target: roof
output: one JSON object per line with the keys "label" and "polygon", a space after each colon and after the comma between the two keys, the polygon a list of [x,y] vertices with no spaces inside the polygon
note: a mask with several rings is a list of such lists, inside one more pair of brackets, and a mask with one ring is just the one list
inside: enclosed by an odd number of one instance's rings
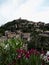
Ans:
{"label": "roof", "polygon": [[49,35],[47,34],[42,34],[44,33],[38,35],[44,37],[49,37]]}
{"label": "roof", "polygon": [[44,33],[49,33],[49,31],[44,31]]}
{"label": "roof", "polygon": [[23,35],[22,33],[23,37],[27,38],[30,37],[30,33],[23,33]]}

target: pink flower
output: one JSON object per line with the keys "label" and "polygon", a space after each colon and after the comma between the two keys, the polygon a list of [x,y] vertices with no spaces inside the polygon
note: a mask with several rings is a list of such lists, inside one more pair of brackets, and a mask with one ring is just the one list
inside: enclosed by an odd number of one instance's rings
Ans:
{"label": "pink flower", "polygon": [[24,54],[26,51],[23,49],[18,49],[17,52],[21,54]]}
{"label": "pink flower", "polygon": [[34,49],[31,49],[30,52],[30,54],[34,53]]}
{"label": "pink flower", "polygon": [[36,50],[35,55],[39,55],[40,53],[40,52]]}
{"label": "pink flower", "polygon": [[29,51],[31,56],[31,54],[38,55],[41,53],[35,49],[32,49]]}
{"label": "pink flower", "polygon": [[27,58],[31,57],[30,56],[30,52],[28,51],[25,56]]}
{"label": "pink flower", "polygon": [[22,57],[20,53],[18,56],[18,60],[19,59]]}
{"label": "pink flower", "polygon": [[47,59],[49,62],[49,56],[48,54]]}
{"label": "pink flower", "polygon": [[49,58],[46,59],[49,61]]}
{"label": "pink flower", "polygon": [[49,56],[49,55],[47,56],[48,58]]}

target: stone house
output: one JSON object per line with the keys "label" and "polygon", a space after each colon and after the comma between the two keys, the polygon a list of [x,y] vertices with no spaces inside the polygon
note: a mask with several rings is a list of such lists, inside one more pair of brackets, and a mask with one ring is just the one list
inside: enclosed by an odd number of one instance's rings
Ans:
{"label": "stone house", "polygon": [[30,41],[30,33],[22,33],[22,38],[28,41]]}
{"label": "stone house", "polygon": [[44,31],[44,34],[48,34],[49,36],[49,31]]}
{"label": "stone house", "polygon": [[16,33],[14,32],[9,31],[5,31],[5,36],[8,38],[12,38],[16,37]]}

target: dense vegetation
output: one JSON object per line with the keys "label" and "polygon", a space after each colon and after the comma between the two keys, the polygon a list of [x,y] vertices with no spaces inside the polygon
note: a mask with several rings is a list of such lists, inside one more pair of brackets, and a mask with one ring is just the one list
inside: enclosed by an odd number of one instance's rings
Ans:
{"label": "dense vegetation", "polygon": [[[33,29],[34,24],[28,24],[28,23],[33,21],[29,21],[24,19],[16,19],[18,20],[14,20],[9,22],[5,24],[0,27],[0,33],[4,33],[5,30],[11,30],[13,27],[14,32],[16,29],[15,25],[16,23],[18,27],[17,28],[17,29],[21,29],[26,32],[28,31],[31,32],[31,27]],[[49,22],[48,24],[42,25],[39,26],[40,29],[49,30]],[[22,25],[21,26],[21,27],[18,26]],[[22,24],[23,23],[25,24]],[[28,30],[25,30],[26,29]]]}
{"label": "dense vegetation", "polygon": [[[23,44],[24,44],[22,39],[21,38],[17,39],[13,38],[14,39],[9,39],[5,41],[2,43],[0,43],[0,65],[28,65],[26,64],[31,65],[49,65],[49,55],[48,58],[44,59],[45,53],[44,51],[41,51],[41,54],[40,52],[33,48],[29,50],[25,50],[27,49],[23,48]],[[44,56],[41,56],[42,55]],[[48,60],[48,61],[47,62],[47,60]]]}
{"label": "dense vegetation", "polygon": [[[0,34],[5,34],[3,33],[7,30],[14,31],[19,29],[24,32],[32,32],[34,28],[35,25],[33,24],[28,24],[28,23],[33,21],[29,21],[24,19],[16,19],[18,20],[14,20],[5,24],[0,27]],[[39,29],[45,30],[49,30],[49,24],[45,24],[45,22],[43,25],[39,25]],[[16,29],[16,25],[17,23],[17,27]],[[23,25],[23,23],[24,23],[24,24]],[[21,27],[20,28],[20,26],[21,26]],[[36,30],[36,27],[35,28]]]}
{"label": "dense vegetation", "polygon": [[[31,39],[28,43],[27,41],[28,47],[28,49],[35,48],[42,50],[40,49],[42,48],[48,50],[49,50],[49,37],[47,38],[48,37],[43,37],[41,36],[40,38],[39,33],[41,33],[41,31],[38,31],[37,33],[36,29],[38,29],[42,30],[44,32],[45,31],[49,31],[49,24],[45,24],[45,23],[41,25],[40,24],[38,28],[37,28],[34,23],[32,24],[28,24],[33,21],[29,21],[24,19],[16,19],[18,20],[14,20],[5,24],[6,25],[2,25],[0,28],[0,36],[4,35],[5,31],[8,30],[13,31],[11,32],[16,32],[17,30],[21,30],[23,32],[28,32],[32,35],[30,35]],[[17,24],[17,28],[16,26]]]}

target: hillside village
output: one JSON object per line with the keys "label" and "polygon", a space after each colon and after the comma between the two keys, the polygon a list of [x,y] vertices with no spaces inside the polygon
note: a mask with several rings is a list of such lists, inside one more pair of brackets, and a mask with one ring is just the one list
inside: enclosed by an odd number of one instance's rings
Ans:
{"label": "hillside village", "polygon": [[[35,40],[40,39],[40,42],[41,40],[43,41],[41,42],[43,46],[46,45],[48,47],[49,44],[49,24],[45,24],[44,22],[33,22],[33,21],[28,21],[23,19],[14,20],[15,21],[9,22],[4,25],[0,27],[0,35],[1,35],[2,32],[1,31],[1,28],[3,30],[4,29],[4,32],[2,36],[0,36],[0,42],[4,42],[6,40],[11,38],[19,38],[19,37],[28,42],[30,42],[30,43],[32,42],[32,43],[34,42],[35,44],[37,41],[35,42]],[[43,44],[43,42],[45,43]],[[35,40],[34,40],[35,37]],[[38,37],[40,37],[38,38]],[[39,42],[39,40],[38,41]],[[42,38],[43,38],[43,39]],[[34,40],[34,41],[33,40]],[[40,43],[39,44],[40,44]]]}

